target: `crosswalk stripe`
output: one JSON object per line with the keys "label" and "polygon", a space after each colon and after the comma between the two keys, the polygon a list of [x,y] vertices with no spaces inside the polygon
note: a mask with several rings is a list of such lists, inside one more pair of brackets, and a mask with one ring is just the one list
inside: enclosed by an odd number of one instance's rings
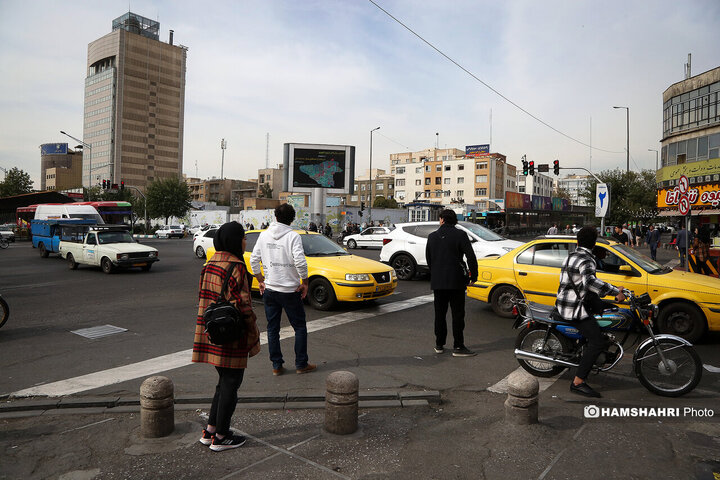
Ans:
{"label": "crosswalk stripe", "polygon": [[[73,394],[135,379],[186,366],[191,364],[192,349],[185,350],[135,363],[88,374],[68,379],[28,388],[12,393],[11,397],[45,396],[54,397]],[[401,301],[388,303],[356,312],[350,312],[342,313],[307,322],[307,329],[308,333],[330,328],[368,318],[395,312],[419,306],[433,301],[433,294]],[[280,329],[280,340],[294,337],[294,331],[290,325]],[[259,342],[263,345],[267,344],[267,333],[262,331]]]}

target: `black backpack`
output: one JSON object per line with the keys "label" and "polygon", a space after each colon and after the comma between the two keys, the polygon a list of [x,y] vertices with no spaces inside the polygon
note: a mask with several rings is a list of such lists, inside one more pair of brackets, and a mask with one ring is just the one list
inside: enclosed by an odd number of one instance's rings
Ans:
{"label": "black backpack", "polygon": [[205,324],[205,330],[211,343],[218,345],[225,345],[234,342],[246,334],[246,326],[244,320],[244,316],[236,309],[234,305],[225,298],[228,282],[237,263],[231,263],[224,280],[218,299],[207,306],[203,316]]}

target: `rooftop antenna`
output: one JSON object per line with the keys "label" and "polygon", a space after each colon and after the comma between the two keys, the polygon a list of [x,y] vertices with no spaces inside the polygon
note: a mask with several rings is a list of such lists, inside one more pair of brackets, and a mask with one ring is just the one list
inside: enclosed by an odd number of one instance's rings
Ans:
{"label": "rooftop antenna", "polygon": [[688,53],[688,60],[686,64],[685,65],[685,79],[689,79],[691,76],[691,53]]}
{"label": "rooftop antenna", "polygon": [[265,167],[266,169],[269,168],[269,132],[267,132],[266,135],[266,160]]}
{"label": "rooftop antenna", "polygon": [[491,107],[490,112],[489,118],[490,126],[490,145],[492,145],[492,109]]}
{"label": "rooftop antenna", "polygon": [[198,173],[197,158],[195,161],[196,178],[198,178]]}

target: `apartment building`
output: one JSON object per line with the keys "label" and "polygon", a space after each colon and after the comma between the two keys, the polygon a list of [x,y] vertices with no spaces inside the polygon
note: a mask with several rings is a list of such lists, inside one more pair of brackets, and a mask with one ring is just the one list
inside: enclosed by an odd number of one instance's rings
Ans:
{"label": "apartment building", "polygon": [[517,189],[518,193],[526,193],[524,194],[552,197],[553,195],[553,178],[549,176],[536,171],[533,175],[527,175],[517,174]]}
{"label": "apartment building", "polygon": [[69,148],[67,143],[52,143],[40,145],[41,159],[41,168],[40,177],[41,179],[40,190],[54,190],[59,191],[77,188],[82,186],[82,159],[83,153],[80,149],[76,151]]}
{"label": "apartment building", "polygon": [[283,176],[284,172],[283,165],[281,164],[274,168],[266,168],[258,170],[257,187],[258,198],[262,193],[261,187],[266,183],[272,190],[272,199],[279,200],[283,185]]}
{"label": "apartment building", "polygon": [[372,172],[366,170],[365,174],[357,177],[354,182],[354,193],[351,195],[344,195],[344,204],[359,207],[362,201],[367,206],[371,206],[375,198],[382,197],[388,199],[395,198],[395,180],[393,175],[389,174],[383,169],[372,169]]}
{"label": "apartment building", "polygon": [[482,208],[491,208],[495,200],[504,199],[505,191],[517,191],[516,168],[512,165],[507,164],[505,156],[496,152],[479,155],[468,155],[461,149],[449,149],[439,150],[430,149],[419,152],[391,154],[391,172],[395,179],[395,199],[401,203],[410,203],[417,200],[446,205],[452,203],[476,204]]}
{"label": "apartment building", "polygon": [[[248,183],[239,180],[227,179],[218,179],[214,177],[206,180],[192,179],[188,179],[187,183],[193,201],[206,202],[214,202],[219,205],[230,206],[232,198],[232,191],[240,188],[241,183]],[[252,182],[253,189],[256,189],[256,183]]]}
{"label": "apartment building", "polygon": [[187,47],[173,44],[173,33],[171,29],[168,44],[159,40],[160,23],[130,12],[112,21],[112,32],[88,44],[87,73],[85,80],[84,128],[83,135],[84,142],[90,145],[83,163],[83,181],[85,187],[97,185],[100,179],[109,179],[114,183],[124,182],[143,191],[152,180],[180,176],[183,169],[183,143],[186,61]]}
{"label": "apartment building", "polygon": [[587,199],[581,195],[586,189],[587,185],[590,183],[592,177],[588,175],[568,175],[561,178],[557,178],[555,181],[555,191],[561,190],[568,193],[572,205],[583,206],[588,206]]}

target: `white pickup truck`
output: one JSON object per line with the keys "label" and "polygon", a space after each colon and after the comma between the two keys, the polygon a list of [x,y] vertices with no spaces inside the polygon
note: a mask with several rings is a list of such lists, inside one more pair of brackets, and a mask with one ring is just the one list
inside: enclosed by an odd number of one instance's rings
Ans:
{"label": "white pickup truck", "polygon": [[145,271],[149,271],[154,262],[159,261],[157,249],[137,243],[127,230],[98,227],[92,228],[82,237],[77,241],[61,240],[59,244],[59,252],[62,257],[67,260],[70,269],[75,270],[79,264],[100,266],[105,273],[111,273],[118,268],[127,268],[138,267]]}

